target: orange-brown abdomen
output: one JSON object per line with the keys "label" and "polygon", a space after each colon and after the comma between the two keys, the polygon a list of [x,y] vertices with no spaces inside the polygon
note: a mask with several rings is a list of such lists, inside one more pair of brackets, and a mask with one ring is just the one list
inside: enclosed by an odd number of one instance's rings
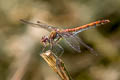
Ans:
{"label": "orange-brown abdomen", "polygon": [[89,27],[95,27],[99,25],[105,24],[110,22],[110,20],[102,20],[94,22],[81,26],[75,28],[62,30],[61,32],[73,32],[78,31],[82,29],[85,29]]}

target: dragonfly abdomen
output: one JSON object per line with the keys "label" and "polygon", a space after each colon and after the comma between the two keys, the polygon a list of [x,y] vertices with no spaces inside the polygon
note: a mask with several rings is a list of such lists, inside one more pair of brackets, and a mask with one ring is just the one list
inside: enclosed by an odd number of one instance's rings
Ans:
{"label": "dragonfly abdomen", "polygon": [[[74,28],[70,29],[66,29],[62,32],[74,32],[81,30],[83,31],[84,30],[94,27],[104,24],[110,22],[109,20],[101,20],[99,21],[93,22],[85,25]],[[80,32],[81,32],[82,31],[80,31]]]}

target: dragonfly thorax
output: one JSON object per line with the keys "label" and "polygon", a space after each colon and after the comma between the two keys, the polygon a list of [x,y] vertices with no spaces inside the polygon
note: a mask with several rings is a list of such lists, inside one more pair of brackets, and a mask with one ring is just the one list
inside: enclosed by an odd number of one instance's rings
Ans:
{"label": "dragonfly thorax", "polygon": [[53,43],[52,44],[55,42],[58,42],[61,37],[59,33],[56,31],[52,31],[49,36],[44,36],[41,38],[41,42],[45,45]]}
{"label": "dragonfly thorax", "polygon": [[55,39],[57,36],[57,32],[56,31],[52,31],[49,36],[50,39]]}

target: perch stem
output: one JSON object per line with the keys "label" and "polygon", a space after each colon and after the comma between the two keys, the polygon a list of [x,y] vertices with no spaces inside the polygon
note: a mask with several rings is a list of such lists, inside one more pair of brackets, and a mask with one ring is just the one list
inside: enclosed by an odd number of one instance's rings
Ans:
{"label": "perch stem", "polygon": [[49,50],[44,53],[40,54],[40,55],[48,64],[60,77],[62,80],[72,80],[71,76],[70,75],[65,67],[64,62],[53,53],[53,52]]}

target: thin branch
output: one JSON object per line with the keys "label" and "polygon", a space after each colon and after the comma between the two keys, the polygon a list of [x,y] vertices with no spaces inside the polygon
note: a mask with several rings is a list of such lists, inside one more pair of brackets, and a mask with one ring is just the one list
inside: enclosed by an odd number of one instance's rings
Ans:
{"label": "thin branch", "polygon": [[65,67],[64,62],[53,53],[53,52],[49,50],[44,53],[40,54],[40,55],[48,64],[60,77],[62,80],[72,80],[72,79]]}

